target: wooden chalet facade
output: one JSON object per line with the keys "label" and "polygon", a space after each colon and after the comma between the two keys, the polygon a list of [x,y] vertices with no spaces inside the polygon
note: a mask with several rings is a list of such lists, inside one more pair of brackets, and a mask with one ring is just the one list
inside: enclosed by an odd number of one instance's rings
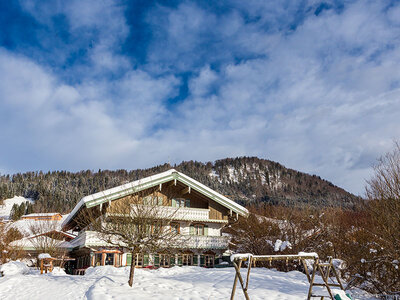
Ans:
{"label": "wooden chalet facade", "polygon": [[[129,183],[82,198],[61,226],[63,230],[77,232],[77,237],[70,241],[71,247],[70,256],[76,258],[76,269],[81,270],[91,266],[105,265],[122,266],[130,265],[133,259],[137,267],[163,267],[192,265],[210,267],[214,266],[214,262],[228,247],[228,237],[222,235],[221,231],[223,227],[236,220],[240,216],[245,216],[249,213],[245,208],[197,181],[173,169],[172,169],[165,172]],[[112,211],[113,204],[133,196],[141,197],[144,204],[148,201],[157,203],[164,211],[177,210],[168,225],[170,229],[184,238],[178,248],[162,253],[141,253],[132,258],[128,249],[114,247],[99,239],[97,233],[89,230],[90,224],[82,226],[80,220],[86,211],[96,211],[102,216]]]}

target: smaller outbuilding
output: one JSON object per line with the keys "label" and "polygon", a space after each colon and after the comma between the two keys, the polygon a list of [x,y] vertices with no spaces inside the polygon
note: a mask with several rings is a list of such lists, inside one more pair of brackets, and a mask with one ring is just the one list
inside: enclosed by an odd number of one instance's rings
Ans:
{"label": "smaller outbuilding", "polygon": [[20,218],[26,220],[32,220],[39,221],[43,220],[54,221],[59,221],[62,219],[62,215],[59,213],[31,213],[33,214],[24,215]]}

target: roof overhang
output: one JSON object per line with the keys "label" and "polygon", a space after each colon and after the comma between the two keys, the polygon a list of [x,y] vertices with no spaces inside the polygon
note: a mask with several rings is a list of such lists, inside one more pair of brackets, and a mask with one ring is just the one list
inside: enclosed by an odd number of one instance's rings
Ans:
{"label": "roof overhang", "polygon": [[127,196],[159,185],[174,180],[179,181],[194,190],[200,193],[241,216],[248,216],[248,210],[242,206],[195,180],[184,174],[179,172],[174,169],[170,169],[170,170],[119,186],[87,196],[81,199],[62,224],[62,228],[68,225],[82,208],[89,208]]}

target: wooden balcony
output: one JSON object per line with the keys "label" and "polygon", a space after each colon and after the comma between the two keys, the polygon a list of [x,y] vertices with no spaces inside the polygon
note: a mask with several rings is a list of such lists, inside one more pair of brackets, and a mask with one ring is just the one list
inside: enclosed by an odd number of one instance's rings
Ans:
{"label": "wooden balcony", "polygon": [[[225,236],[208,236],[186,235],[181,235],[179,240],[176,246],[178,248],[201,249],[227,249],[228,247],[229,238]],[[107,243],[103,240],[101,240],[96,232],[90,231],[82,231],[75,239],[71,241],[72,247],[81,247],[85,246],[89,247],[94,246],[113,246]]]}
{"label": "wooden balcony", "polygon": [[194,208],[190,208],[182,207],[178,208],[165,206],[162,208],[165,209],[167,213],[168,214],[172,216],[172,219],[177,220],[198,221],[207,221],[209,220],[209,216],[210,210],[208,209]]}

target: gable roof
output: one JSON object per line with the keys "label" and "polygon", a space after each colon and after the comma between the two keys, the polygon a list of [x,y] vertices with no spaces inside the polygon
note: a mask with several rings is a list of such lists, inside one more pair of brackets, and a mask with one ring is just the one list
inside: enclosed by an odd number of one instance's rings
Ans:
{"label": "gable roof", "polygon": [[65,226],[71,221],[81,208],[85,207],[89,208],[97,205],[121,198],[128,195],[168,182],[172,180],[176,180],[186,185],[223,206],[242,216],[247,216],[248,210],[242,206],[224,196],[208,187],[184,174],[179,172],[174,169],[170,169],[170,170],[151,176],[118,186],[110,189],[86,196],[81,199],[62,224],[62,228]]}

